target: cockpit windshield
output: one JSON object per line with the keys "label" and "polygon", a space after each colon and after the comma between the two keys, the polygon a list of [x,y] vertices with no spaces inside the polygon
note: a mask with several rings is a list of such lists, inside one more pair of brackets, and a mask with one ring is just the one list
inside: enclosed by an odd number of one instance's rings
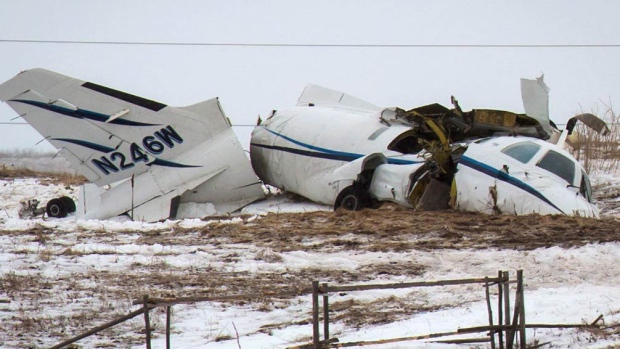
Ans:
{"label": "cockpit windshield", "polygon": [[580,186],[580,191],[581,195],[585,198],[591,203],[592,201],[592,190],[590,181],[588,175],[584,172],[586,171],[582,171],[582,178]]}
{"label": "cockpit windshield", "polygon": [[503,153],[523,163],[529,162],[532,158],[538,151],[541,147],[539,145],[532,142],[523,142],[514,144],[507,147],[502,150]]}
{"label": "cockpit windshield", "polygon": [[575,179],[575,164],[572,160],[557,152],[556,151],[550,150],[538,161],[537,166],[546,170],[560,177],[565,180],[571,185],[575,185],[574,181]]}

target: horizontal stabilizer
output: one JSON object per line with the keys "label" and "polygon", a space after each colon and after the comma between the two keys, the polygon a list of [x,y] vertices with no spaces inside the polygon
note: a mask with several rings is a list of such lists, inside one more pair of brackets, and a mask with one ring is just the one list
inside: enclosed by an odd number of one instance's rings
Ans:
{"label": "horizontal stabilizer", "polygon": [[198,121],[208,124],[209,129],[213,132],[216,132],[232,126],[225,115],[217,98],[209,100],[197,103],[193,105],[180,108],[174,108],[183,111],[190,112],[186,114],[187,117],[195,119]]}

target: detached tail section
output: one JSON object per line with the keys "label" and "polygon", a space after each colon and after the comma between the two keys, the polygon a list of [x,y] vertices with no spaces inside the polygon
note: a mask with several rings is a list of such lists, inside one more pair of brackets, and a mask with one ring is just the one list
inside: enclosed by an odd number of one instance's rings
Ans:
{"label": "detached tail section", "polygon": [[176,163],[173,159],[183,152],[185,147],[213,137],[229,126],[216,98],[185,108],[177,108],[92,83],[76,79],[42,69],[33,69],[21,73],[0,86],[0,100],[7,102],[11,107],[67,158],[78,172],[97,185],[105,185],[146,172],[152,166],[166,166],[189,167],[196,165],[189,163]]}
{"label": "detached tail section", "polygon": [[[79,173],[98,186],[115,183],[112,188],[101,194],[101,200],[94,210],[85,205],[80,214],[88,218],[109,218],[144,205],[142,211],[151,212],[140,215],[146,220],[166,219],[178,210],[179,198],[173,206],[169,197],[180,197],[180,204],[190,197],[212,203],[217,212],[231,212],[250,202],[262,198],[264,194],[245,154],[216,98],[186,107],[174,107],[89,82],[76,79],[43,69],[32,69],[21,73],[0,85],[0,100],[5,101],[59,151]],[[215,190],[209,182],[224,173],[227,181],[218,180]],[[135,187],[129,185],[129,178],[134,178]],[[200,196],[201,192],[209,192],[208,196]]]}

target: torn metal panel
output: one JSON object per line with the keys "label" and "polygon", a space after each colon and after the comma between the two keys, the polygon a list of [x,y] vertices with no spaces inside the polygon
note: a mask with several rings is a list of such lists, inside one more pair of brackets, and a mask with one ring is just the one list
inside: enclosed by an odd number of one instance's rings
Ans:
{"label": "torn metal panel", "polygon": [[521,92],[525,113],[529,116],[537,120],[543,128],[547,134],[551,134],[551,130],[549,114],[549,92],[550,90],[544,82],[544,73],[541,76],[535,79],[521,79]]}
{"label": "torn metal panel", "polygon": [[411,194],[416,183],[419,178],[415,178],[415,173],[425,166],[422,162],[417,164],[406,165],[384,164],[378,166],[374,172],[369,189],[370,196],[379,201],[391,201],[407,207],[414,207],[417,202],[412,202]]}

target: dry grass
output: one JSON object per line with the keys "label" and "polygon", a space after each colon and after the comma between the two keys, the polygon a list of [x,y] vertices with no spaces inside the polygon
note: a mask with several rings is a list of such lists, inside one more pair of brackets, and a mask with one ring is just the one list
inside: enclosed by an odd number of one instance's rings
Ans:
{"label": "dry grass", "polygon": [[17,148],[19,149],[5,150],[0,150],[0,159],[7,158],[31,158],[35,159],[44,158],[49,158],[53,157],[56,153],[49,151],[40,151],[35,149],[29,148]]}
{"label": "dry grass", "polygon": [[[495,216],[458,212],[414,212],[395,205],[385,205],[379,209],[359,212],[316,212],[300,214],[271,214],[260,219],[237,224],[213,223],[202,229],[168,229],[151,232],[88,230],[68,233],[38,226],[24,232],[0,231],[15,240],[15,245],[5,245],[19,260],[37,261],[40,268],[15,271],[0,276],[0,294],[23,306],[0,323],[0,341],[19,343],[23,348],[34,345],[31,338],[51,338],[59,340],[130,311],[132,300],[147,294],[152,297],[222,296],[236,294],[261,295],[252,298],[219,302],[221,307],[242,307],[262,312],[284,309],[309,297],[298,297],[300,289],[308,287],[310,280],[320,280],[332,284],[352,284],[402,278],[418,280],[428,267],[414,259],[373,263],[360,263],[357,267],[327,268],[318,264],[311,267],[269,270],[280,263],[284,252],[313,250],[327,253],[372,251],[383,252],[407,252],[438,249],[502,248],[519,250],[550,246],[579,246],[590,243],[620,240],[616,221],[556,216]],[[452,307],[460,304],[441,304],[421,290],[392,297],[386,296],[376,300],[359,299],[354,293],[330,295],[334,321],[353,328],[402,320],[417,313]],[[114,347],[126,347],[143,339],[143,325],[139,319],[106,331],[95,340],[102,345],[115,343]],[[277,319],[256,331],[265,333],[292,325],[310,323],[310,307],[296,316]],[[70,272],[48,275],[42,271],[53,265],[78,266],[93,258],[109,261],[109,268],[100,268],[95,265]],[[122,251],[128,241],[145,247],[159,244],[166,247],[165,251],[154,250],[135,260],[135,250]],[[244,258],[274,264],[255,272],[249,272],[238,265]],[[444,293],[463,292],[462,303],[485,296],[481,290],[442,289]],[[188,256],[204,256],[205,263],[187,265],[175,263],[173,258],[184,254]],[[214,328],[206,336],[210,341],[230,340],[233,334]],[[112,246],[85,249],[75,245],[81,243],[108,244]],[[157,335],[162,335],[162,320],[153,317]],[[13,336],[18,332],[30,334],[23,338]],[[59,313],[64,304],[70,307]],[[116,268],[119,262],[127,267]]]}
{"label": "dry grass", "polygon": [[25,178],[39,178],[42,184],[63,184],[67,186],[75,186],[83,184],[87,182],[86,178],[80,175],[66,173],[62,173],[39,171],[23,168],[17,168],[0,164],[0,179]]}
{"label": "dry grass", "polygon": [[577,159],[581,161],[585,169],[588,173],[594,170],[608,173],[616,171],[620,162],[620,117],[614,111],[611,105],[605,105],[605,110],[602,114],[602,117],[598,111],[592,112],[606,122],[610,132],[604,136],[580,123],[578,123],[574,131],[576,135],[575,139],[571,144],[573,147],[573,154]]}

